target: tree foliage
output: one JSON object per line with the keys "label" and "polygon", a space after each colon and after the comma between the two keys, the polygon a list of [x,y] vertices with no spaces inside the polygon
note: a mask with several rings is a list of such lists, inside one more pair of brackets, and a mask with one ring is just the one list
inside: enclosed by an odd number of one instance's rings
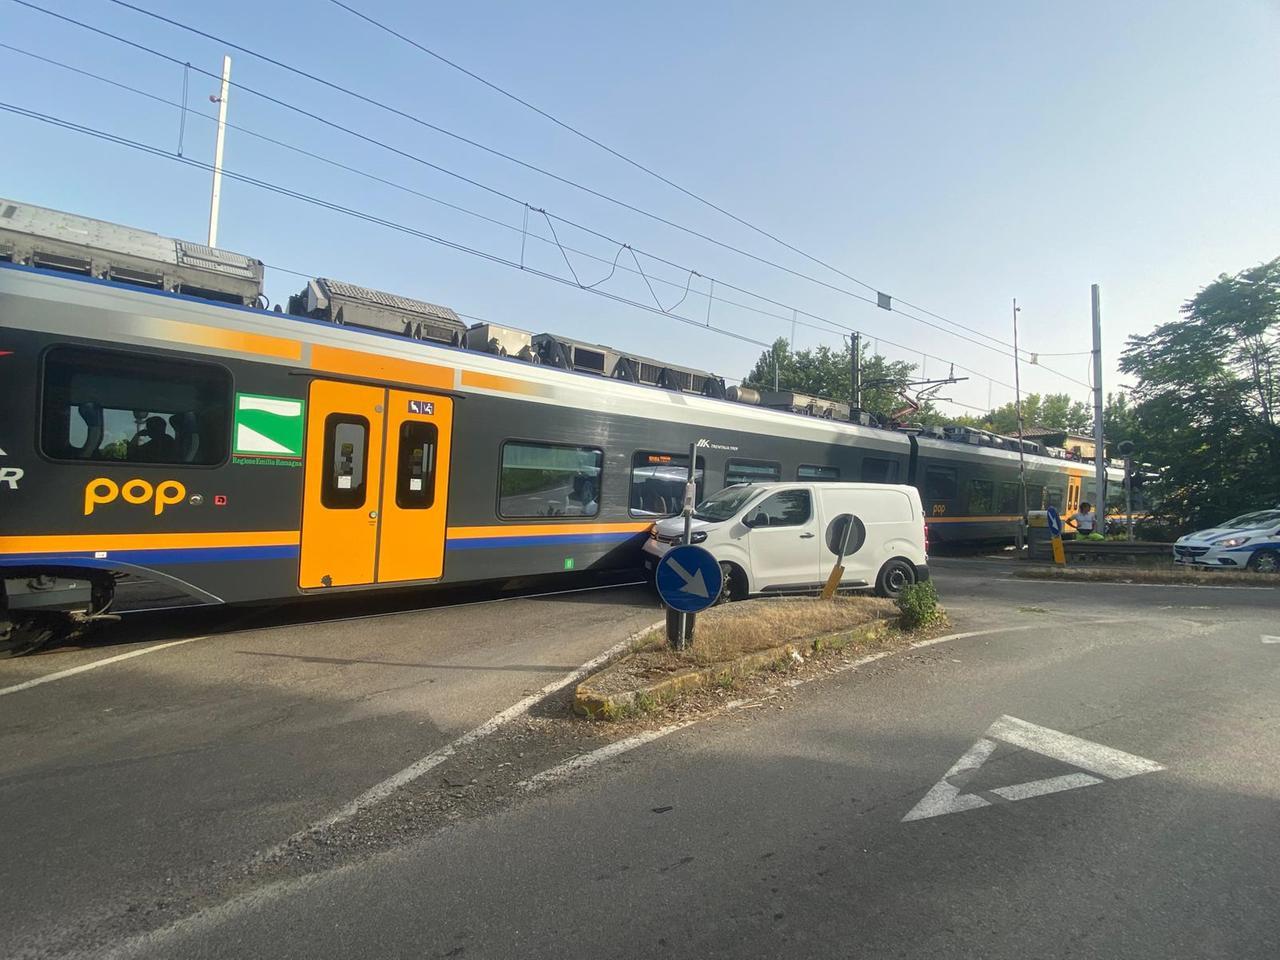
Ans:
{"label": "tree foliage", "polygon": [[1255,508],[1280,503],[1280,262],[1279,258],[1236,274],[1219,276],[1181,308],[1182,319],[1158,325],[1151,333],[1130,338],[1120,364],[1122,370],[1138,378],[1131,409],[1126,403],[1111,412],[1118,426],[1131,430],[1138,458],[1157,467],[1162,474],[1154,490],[1162,517],[1184,526],[1203,527]]}
{"label": "tree foliage", "polygon": [[[1048,394],[1029,393],[1022,400],[1024,423],[1026,427],[1044,427],[1078,433],[1091,430],[1093,419],[1092,410],[1089,404],[1081,401],[1074,401],[1068,393]],[[1017,431],[1016,405],[1012,401],[991,411],[984,420],[988,430],[1005,435],[1015,435]]]}
{"label": "tree foliage", "polygon": [[[774,389],[776,360],[778,388],[852,404],[851,348],[847,343],[838,351],[824,345],[793,352],[786,338],[778,338],[770,350],[762,353],[753,368],[743,380],[745,386],[769,390]],[[871,354],[865,345],[861,349],[862,359],[861,371],[863,383],[862,407],[883,420],[904,406],[899,386],[915,377],[916,365],[906,361],[891,361],[879,354]],[[926,403],[921,411],[907,417],[914,422],[939,422],[942,418],[931,404]]]}

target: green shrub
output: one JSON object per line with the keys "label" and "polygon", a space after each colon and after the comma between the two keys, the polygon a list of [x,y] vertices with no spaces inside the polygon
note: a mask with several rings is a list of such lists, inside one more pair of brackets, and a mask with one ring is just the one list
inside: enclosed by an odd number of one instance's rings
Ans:
{"label": "green shrub", "polygon": [[906,629],[915,629],[932,625],[942,621],[943,613],[936,590],[932,581],[925,581],[904,586],[896,602],[901,614],[901,624]]}

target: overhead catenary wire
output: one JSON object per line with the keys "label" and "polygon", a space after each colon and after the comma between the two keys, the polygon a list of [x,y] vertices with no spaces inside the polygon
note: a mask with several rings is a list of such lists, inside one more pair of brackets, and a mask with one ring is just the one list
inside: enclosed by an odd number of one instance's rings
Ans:
{"label": "overhead catenary wire", "polygon": [[[815,261],[877,294],[876,298],[870,298],[771,260],[608,194],[575,180],[443,127],[417,115],[303,69],[176,19],[155,12],[125,0],[106,0],[113,4],[237,51],[438,133],[568,186],[764,265],[861,301],[878,305],[881,291],[820,260]],[[1012,349],[1011,343],[901,300],[904,306],[927,314],[944,323],[964,329],[1003,348]],[[48,10],[28,0],[12,0],[18,4],[117,39],[122,39],[99,28]],[[891,305],[891,311],[963,339],[967,338],[921,319]],[[770,234],[764,234],[777,242],[789,245]],[[798,250],[801,255],[814,259]]]}
{"label": "overhead catenary wire", "polygon": [[[518,198],[504,191],[419,156],[396,147],[376,137],[359,132],[336,121],[237,81],[230,81],[229,86],[262,99],[404,158],[410,160],[515,204],[526,204]],[[174,64],[182,65],[187,63],[179,58],[85,22],[40,6],[28,0],[11,0],[17,4],[113,40]],[[732,246],[723,244],[695,231],[686,231],[758,261],[778,268],[873,306],[879,306],[878,300],[855,293],[789,269]],[[964,335],[937,325],[907,312],[896,306],[891,306],[890,311],[951,336],[1004,356],[1011,356],[998,347],[974,340]],[[547,214],[562,223],[615,244],[621,242],[600,232],[562,216]],[[272,58],[261,55],[228,41],[227,46],[309,78],[313,75],[280,63]],[[197,34],[221,42],[220,38],[215,37],[128,4],[121,4]],[[721,280],[723,285],[778,306],[787,306],[777,301],[728,284]],[[634,251],[680,269],[679,265],[633,246]],[[221,82],[221,75],[192,66],[191,69]],[[345,89],[326,81],[318,81],[336,89]],[[369,101],[378,106],[384,106],[376,101]],[[122,0],[108,0],[119,4]],[[669,224],[681,229],[685,229],[676,224]]]}
{"label": "overhead catenary wire", "polygon": [[[400,31],[341,0],[328,0],[332,4],[530,110],[567,131],[694,200],[817,265],[821,266],[874,293],[881,293],[880,288],[857,277],[810,253],[673,180],[649,166],[608,145],[591,135],[432,49]],[[904,305],[939,320],[1012,348],[1012,344],[897,297],[893,297]]]}
{"label": "overhead catenary wire", "polygon": [[[561,243],[551,222],[555,217],[540,209],[553,233],[553,240],[519,227],[308,150],[236,124],[227,124],[233,129],[287,150],[410,194],[510,231],[515,231],[544,243],[554,244],[558,247],[577,284],[585,289],[597,286],[609,279],[618,268],[640,276],[648,283],[654,280],[684,291],[676,306],[691,294],[709,297],[708,306],[713,301],[774,319],[791,320],[798,314],[827,326],[798,321],[802,326],[822,332],[862,332],[856,328],[805,310],[800,309],[724,281],[718,281],[721,286],[788,311],[790,315],[780,314],[726,297],[691,289],[692,278],[703,274],[667,259],[639,251],[654,260],[687,273],[687,278],[683,284],[664,278],[647,274],[639,264],[635,249],[602,233],[569,221],[569,225],[617,245],[617,251],[612,260]],[[165,98],[72,65],[1,42],[0,47],[76,73],[162,104],[178,108],[182,105]],[[567,255],[566,251],[609,265],[610,271],[606,278],[591,284],[582,284]],[[982,372],[957,364],[957,369],[986,378],[1008,389],[1013,387]],[[630,251],[638,266],[633,269],[617,262],[624,251]],[[912,348],[880,336],[884,343],[909,353],[917,351]],[[925,352],[920,355],[945,363],[952,362]],[[193,110],[193,114],[212,121],[216,117]],[[650,293],[661,310],[661,302],[650,286]]]}
{"label": "overhead catenary wire", "polygon": [[[504,257],[444,238],[392,220],[225,168],[222,173],[226,178],[412,236],[516,270],[522,270],[520,264]],[[152,156],[204,171],[210,171],[213,165],[190,157],[182,157],[165,149],[20,106],[0,101],[0,110],[49,124],[65,130],[133,149]],[[578,288],[615,302],[707,330],[767,349],[772,349],[772,344],[750,337],[738,332],[653,307],[647,304],[601,290],[585,288],[565,278],[547,272],[526,267],[524,272],[564,285]],[[310,276],[300,271],[279,268],[304,277]]]}

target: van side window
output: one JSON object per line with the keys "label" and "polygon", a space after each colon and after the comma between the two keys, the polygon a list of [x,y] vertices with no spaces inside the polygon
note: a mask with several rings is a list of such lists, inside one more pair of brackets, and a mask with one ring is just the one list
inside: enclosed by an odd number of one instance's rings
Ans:
{"label": "van side window", "polygon": [[898,461],[879,458],[868,457],[863,459],[861,467],[861,481],[876,483],[896,483],[898,479]]}
{"label": "van side window", "polygon": [[[641,451],[633,455],[629,499],[629,509],[632,516],[646,518],[657,518],[673,516],[680,513],[689,464],[688,455]],[[695,466],[696,497],[700,502],[703,498],[705,465],[703,457],[698,457]]]}
{"label": "van side window", "polygon": [[321,487],[321,503],[327,509],[355,509],[364,506],[366,498],[366,476],[369,424],[366,418],[354,414],[334,413],[327,417],[325,423],[323,464],[325,471]]}
{"label": "van side window", "polygon": [[925,499],[931,501],[952,501],[956,499],[957,493],[957,474],[954,468],[931,466],[926,468],[925,477]]}
{"label": "van side window", "polygon": [[831,482],[840,480],[840,471],[838,467],[822,465],[801,464],[797,471],[797,480],[815,482]]}
{"label": "van side window", "polygon": [[52,459],[180,465],[217,465],[226,459],[231,423],[231,376],[225,368],[212,364],[194,363],[167,357],[58,346],[45,355],[40,432],[41,451]]}
{"label": "van side window", "polygon": [[994,482],[989,480],[975,479],[970,481],[969,488],[969,501],[968,512],[975,515],[989,515],[993,513],[995,505],[994,498]]}
{"label": "van side window", "polygon": [[779,463],[773,462],[731,459],[727,462],[725,474],[725,486],[743,483],[752,483],[775,482],[781,479],[781,467]]}
{"label": "van side window", "polygon": [[601,449],[528,442],[509,441],[503,445],[499,490],[499,515],[505,518],[532,518],[562,516],[594,517],[599,511],[599,498],[604,455]]}
{"label": "van side window", "polygon": [[808,490],[784,490],[769,496],[756,507],[748,512],[753,519],[763,515],[765,522],[752,525],[762,527],[776,527],[799,526],[807,523],[811,515],[811,498]]}

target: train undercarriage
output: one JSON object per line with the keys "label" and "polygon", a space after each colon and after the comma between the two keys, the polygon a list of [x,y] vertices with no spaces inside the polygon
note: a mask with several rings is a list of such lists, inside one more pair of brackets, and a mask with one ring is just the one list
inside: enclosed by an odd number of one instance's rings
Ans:
{"label": "train undercarriage", "polygon": [[81,571],[9,571],[0,582],[0,659],[30,654],[54,642],[65,642],[77,636],[93,623],[120,618],[109,611],[114,598],[115,577],[108,573],[85,574]]}

